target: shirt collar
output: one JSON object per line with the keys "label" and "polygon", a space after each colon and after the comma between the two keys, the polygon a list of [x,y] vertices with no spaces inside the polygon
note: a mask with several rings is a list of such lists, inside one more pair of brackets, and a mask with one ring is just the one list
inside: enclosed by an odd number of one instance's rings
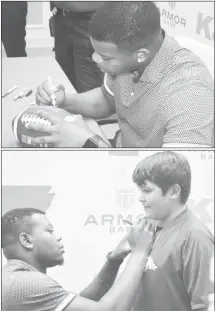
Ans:
{"label": "shirt collar", "polygon": [[17,268],[21,268],[28,271],[35,271],[39,272],[38,271],[36,268],[24,261],[16,259],[10,259],[9,261],[8,259],[7,265],[12,266],[16,266]]}
{"label": "shirt collar", "polygon": [[163,227],[164,229],[172,227],[182,221],[183,223],[184,221],[188,216],[189,212],[188,206],[186,205],[184,210],[176,217],[168,223]]}
{"label": "shirt collar", "polygon": [[167,55],[172,49],[170,42],[171,41],[171,37],[167,36],[164,31],[163,29],[162,31],[164,35],[164,39],[162,44],[160,48],[155,56],[150,63],[146,68],[143,73],[139,79],[139,81],[144,82],[157,82],[161,79],[164,74],[164,71],[167,67],[168,61],[169,63],[169,58]]}

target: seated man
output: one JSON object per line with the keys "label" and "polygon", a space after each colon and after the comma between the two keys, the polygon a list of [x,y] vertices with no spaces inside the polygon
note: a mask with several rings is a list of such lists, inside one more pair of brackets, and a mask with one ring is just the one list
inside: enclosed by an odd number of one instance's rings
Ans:
{"label": "seated man", "polygon": [[[38,88],[36,98],[39,105],[50,105],[54,95],[58,106],[74,114],[78,114],[98,120],[116,113],[120,130],[116,135],[113,147],[194,147],[214,147],[213,131],[214,127],[214,101],[213,80],[206,66],[190,51],[181,47],[173,38],[169,37],[161,27],[159,10],[153,2],[142,1],[132,2],[116,2],[106,2],[92,17],[91,26],[91,41],[95,51],[93,55],[93,59],[105,74],[103,86],[84,93],[72,95],[65,94],[63,86],[59,85],[55,90],[55,95],[47,82],[42,83]],[[84,145],[88,139],[93,137],[93,133],[85,129],[79,144]],[[97,136],[97,141],[93,142],[95,147],[104,147],[104,143]],[[78,125],[71,130],[75,136],[80,128]],[[69,142],[71,147],[77,147],[72,140]],[[49,132],[49,126],[44,131]]]}
{"label": "seated man", "polygon": [[[144,219],[140,220],[131,230],[115,250],[107,256],[107,262],[93,282],[84,290],[78,295],[66,291],[55,281],[46,275],[47,268],[63,264],[64,259],[63,257],[64,249],[61,241],[61,237],[57,236],[51,224],[46,217],[44,212],[40,210],[29,208],[24,208],[20,209],[15,209],[6,213],[2,218],[2,246],[4,254],[8,261],[6,266],[2,268],[2,305],[4,311],[55,311],[97,311],[129,311],[134,301],[143,273],[152,244],[154,235],[152,226]],[[123,272],[116,285],[112,286],[114,282],[121,263],[128,253],[128,249],[123,246],[127,240],[131,248],[131,255],[127,264]]]}

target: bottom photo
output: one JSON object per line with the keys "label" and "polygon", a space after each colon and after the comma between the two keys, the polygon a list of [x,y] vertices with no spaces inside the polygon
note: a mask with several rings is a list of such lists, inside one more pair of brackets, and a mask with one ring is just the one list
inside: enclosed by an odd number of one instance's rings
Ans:
{"label": "bottom photo", "polygon": [[214,310],[214,151],[172,151],[142,150],[55,151],[28,150],[2,151],[2,310],[33,311],[81,311],[189,311],[193,310],[202,311]]}

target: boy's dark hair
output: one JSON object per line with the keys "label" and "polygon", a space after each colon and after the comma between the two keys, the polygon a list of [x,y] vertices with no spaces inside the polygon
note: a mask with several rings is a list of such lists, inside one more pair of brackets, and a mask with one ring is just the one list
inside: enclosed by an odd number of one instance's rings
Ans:
{"label": "boy's dark hair", "polygon": [[19,238],[20,230],[30,231],[31,229],[31,224],[28,218],[35,214],[45,214],[45,212],[41,210],[32,208],[18,208],[10,211],[6,213],[2,216],[2,248],[3,248],[8,245],[12,244],[18,241]]}
{"label": "boy's dark hair", "polygon": [[143,185],[146,180],[155,183],[162,191],[163,195],[165,195],[171,186],[175,184],[179,185],[181,189],[180,202],[185,205],[190,193],[191,183],[191,171],[189,163],[186,157],[182,154],[169,151],[164,152],[159,152],[145,158],[139,162],[134,171],[132,177],[134,182],[140,187]]}
{"label": "boy's dark hair", "polygon": [[119,48],[123,48],[129,51],[133,51],[137,50],[143,46],[143,42],[161,31],[160,20],[160,13],[155,3],[146,1],[121,1],[123,2],[114,1],[112,2],[105,2],[104,5],[97,10],[92,17],[90,25],[90,33],[92,38],[98,41],[113,43]]}

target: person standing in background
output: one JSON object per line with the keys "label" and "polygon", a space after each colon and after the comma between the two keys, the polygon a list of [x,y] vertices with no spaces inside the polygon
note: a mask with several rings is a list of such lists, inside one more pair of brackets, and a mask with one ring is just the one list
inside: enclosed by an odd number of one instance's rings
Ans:
{"label": "person standing in background", "polygon": [[1,14],[2,36],[2,42],[4,46],[7,57],[27,57],[26,48],[26,43],[25,39],[26,33],[26,27],[27,5],[27,1],[1,1]]}
{"label": "person standing in background", "polygon": [[103,82],[103,74],[100,70],[97,65],[92,59],[92,57],[94,50],[91,44],[88,28],[89,23],[92,15],[97,9],[103,5],[103,2],[77,2],[56,1],[51,2],[51,6],[53,14],[53,24],[55,44],[55,58],[72,84],[78,92],[84,92],[92,89],[101,86]]}

